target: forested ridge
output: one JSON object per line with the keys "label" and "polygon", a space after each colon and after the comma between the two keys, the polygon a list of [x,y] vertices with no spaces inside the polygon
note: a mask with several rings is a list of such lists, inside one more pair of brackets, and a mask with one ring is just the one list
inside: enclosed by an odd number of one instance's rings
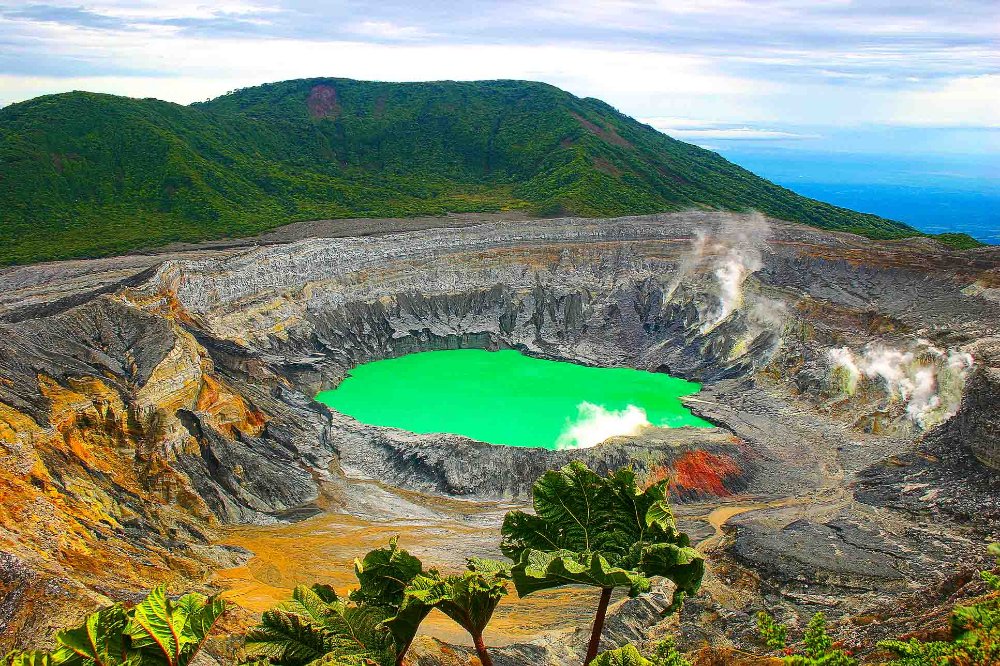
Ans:
{"label": "forested ridge", "polygon": [[[115,254],[169,243],[251,235],[292,221],[357,217],[400,217],[446,213],[521,210],[540,216],[614,216],[699,208],[759,211],[778,218],[885,239],[922,235],[906,225],[805,198],[750,173],[710,151],[671,138],[593,98],[582,99],[547,84],[518,81],[386,83],[324,78],[287,81],[235,91],[210,101],[186,106],[160,101],[81,92],[45,96],[0,109],[0,264]],[[960,245],[976,244],[971,238],[948,235],[941,240]]]}

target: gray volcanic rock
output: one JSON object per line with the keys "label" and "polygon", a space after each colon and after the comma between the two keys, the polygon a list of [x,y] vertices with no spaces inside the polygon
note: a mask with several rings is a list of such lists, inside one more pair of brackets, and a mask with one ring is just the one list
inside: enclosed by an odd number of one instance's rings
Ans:
{"label": "gray volcanic rock", "polygon": [[956,446],[966,445],[979,461],[996,471],[1000,471],[1000,402],[997,398],[1000,393],[1000,343],[976,345],[976,353],[979,363],[967,384],[960,408],[954,417],[941,430],[940,437]]}
{"label": "gray volcanic rock", "polygon": [[[595,448],[552,451],[543,449],[499,446],[478,442],[457,435],[423,436],[394,429],[369,426],[339,414],[334,417],[335,429],[341,437],[341,465],[347,472],[385,481],[397,487],[461,497],[531,499],[531,485],[546,471],[559,468],[574,460],[583,462],[601,474],[630,465],[645,477],[694,451],[703,451],[724,457],[739,469],[739,473],[719,475],[724,492],[735,494],[745,490],[757,467],[755,456],[748,449],[733,446],[731,434],[721,429],[711,430],[687,428],[673,430],[653,429],[637,436],[613,438]],[[676,488],[675,497],[690,499],[707,496],[698,488]]]}

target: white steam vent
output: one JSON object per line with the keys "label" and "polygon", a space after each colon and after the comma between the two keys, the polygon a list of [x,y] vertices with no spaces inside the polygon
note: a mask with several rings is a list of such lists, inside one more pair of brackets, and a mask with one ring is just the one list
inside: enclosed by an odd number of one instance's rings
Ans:
{"label": "white steam vent", "polygon": [[610,410],[598,405],[587,402],[583,402],[578,405],[578,415],[575,421],[567,421],[567,426],[557,439],[556,448],[560,450],[574,448],[591,448],[611,437],[637,435],[642,429],[650,426],[646,411],[634,405],[628,405],[624,410]]}
{"label": "white steam vent", "polygon": [[718,234],[719,241],[712,247],[718,256],[713,273],[718,286],[719,304],[707,317],[700,327],[701,333],[707,333],[724,321],[743,304],[743,287],[748,276],[761,268],[761,249],[770,233],[770,229],[764,217],[758,213],[750,216],[730,219],[723,225]]}
{"label": "white steam vent", "polygon": [[946,352],[932,345],[927,340],[918,340],[911,349],[903,350],[873,343],[857,353],[846,347],[827,349],[827,359],[831,365],[831,383],[844,395],[852,395],[857,389],[862,378],[881,382],[890,399],[906,402],[906,415],[920,426],[925,428],[948,419],[956,413],[961,400],[963,387],[974,361],[969,353],[952,350]]}

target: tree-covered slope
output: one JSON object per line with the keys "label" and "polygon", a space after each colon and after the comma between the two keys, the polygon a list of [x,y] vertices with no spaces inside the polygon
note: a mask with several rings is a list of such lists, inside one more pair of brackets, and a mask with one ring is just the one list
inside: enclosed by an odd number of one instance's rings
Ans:
{"label": "tree-covered slope", "polygon": [[167,243],[252,234],[296,220],[522,209],[541,215],[604,216],[658,212],[695,207],[761,211],[775,217],[884,239],[918,234],[909,226],[804,198],[752,174],[712,152],[670,138],[594,99],[581,99],[546,84],[514,81],[412,83],[382,83],[335,79],[309,79],[262,85],[191,106],[79,92],[43,97],[0,109],[0,263],[21,263],[52,259],[110,254]]}

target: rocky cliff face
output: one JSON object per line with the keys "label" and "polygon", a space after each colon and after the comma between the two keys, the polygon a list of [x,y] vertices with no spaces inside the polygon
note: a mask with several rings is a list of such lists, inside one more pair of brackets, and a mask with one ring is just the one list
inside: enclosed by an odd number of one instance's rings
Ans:
{"label": "rocky cliff face", "polygon": [[[25,301],[2,300],[0,347],[0,478],[5,498],[0,514],[0,584],[8,593],[0,611],[4,647],[47,631],[66,617],[38,618],[42,588],[100,603],[165,579],[203,580],[207,572],[244,560],[246,552],[214,545],[219,525],[273,522],[329,505],[345,474],[420,493],[484,500],[523,500],[539,473],[576,457],[601,470],[633,464],[648,478],[670,478],[676,499],[695,503],[730,498],[812,497],[824,510],[748,512],[716,546],[726,566],[758,568],[786,601],[799,593],[785,588],[810,580],[830,581],[826,599],[850,598],[854,575],[900,581],[900,590],[954,554],[955,545],[918,557],[910,512],[898,507],[900,531],[867,535],[863,517],[913,480],[885,479],[876,493],[844,493],[855,480],[879,478],[880,461],[907,456],[929,438],[953,454],[934,470],[938,485],[967,472],[996,480],[998,299],[982,285],[1000,264],[997,251],[950,252],[930,241],[883,243],[745,216],[693,213],[640,218],[503,222],[366,237],[310,239],[255,248],[225,248],[127,262],[114,268],[99,262],[12,269],[0,276]],[[362,424],[310,400],[317,391],[334,386],[358,363],[427,349],[518,348],[529,355],[666,372],[705,383],[689,406],[719,426],[709,430],[653,430],[586,450],[554,452],[493,446],[450,435],[419,435]],[[831,534],[879,561],[851,574],[821,553]],[[955,502],[986,507],[993,496],[970,488]],[[799,566],[774,557],[804,543]],[[945,495],[923,492],[919,502],[930,511]],[[975,536],[956,528],[952,544],[971,543]],[[900,567],[879,553],[902,552]]]}

